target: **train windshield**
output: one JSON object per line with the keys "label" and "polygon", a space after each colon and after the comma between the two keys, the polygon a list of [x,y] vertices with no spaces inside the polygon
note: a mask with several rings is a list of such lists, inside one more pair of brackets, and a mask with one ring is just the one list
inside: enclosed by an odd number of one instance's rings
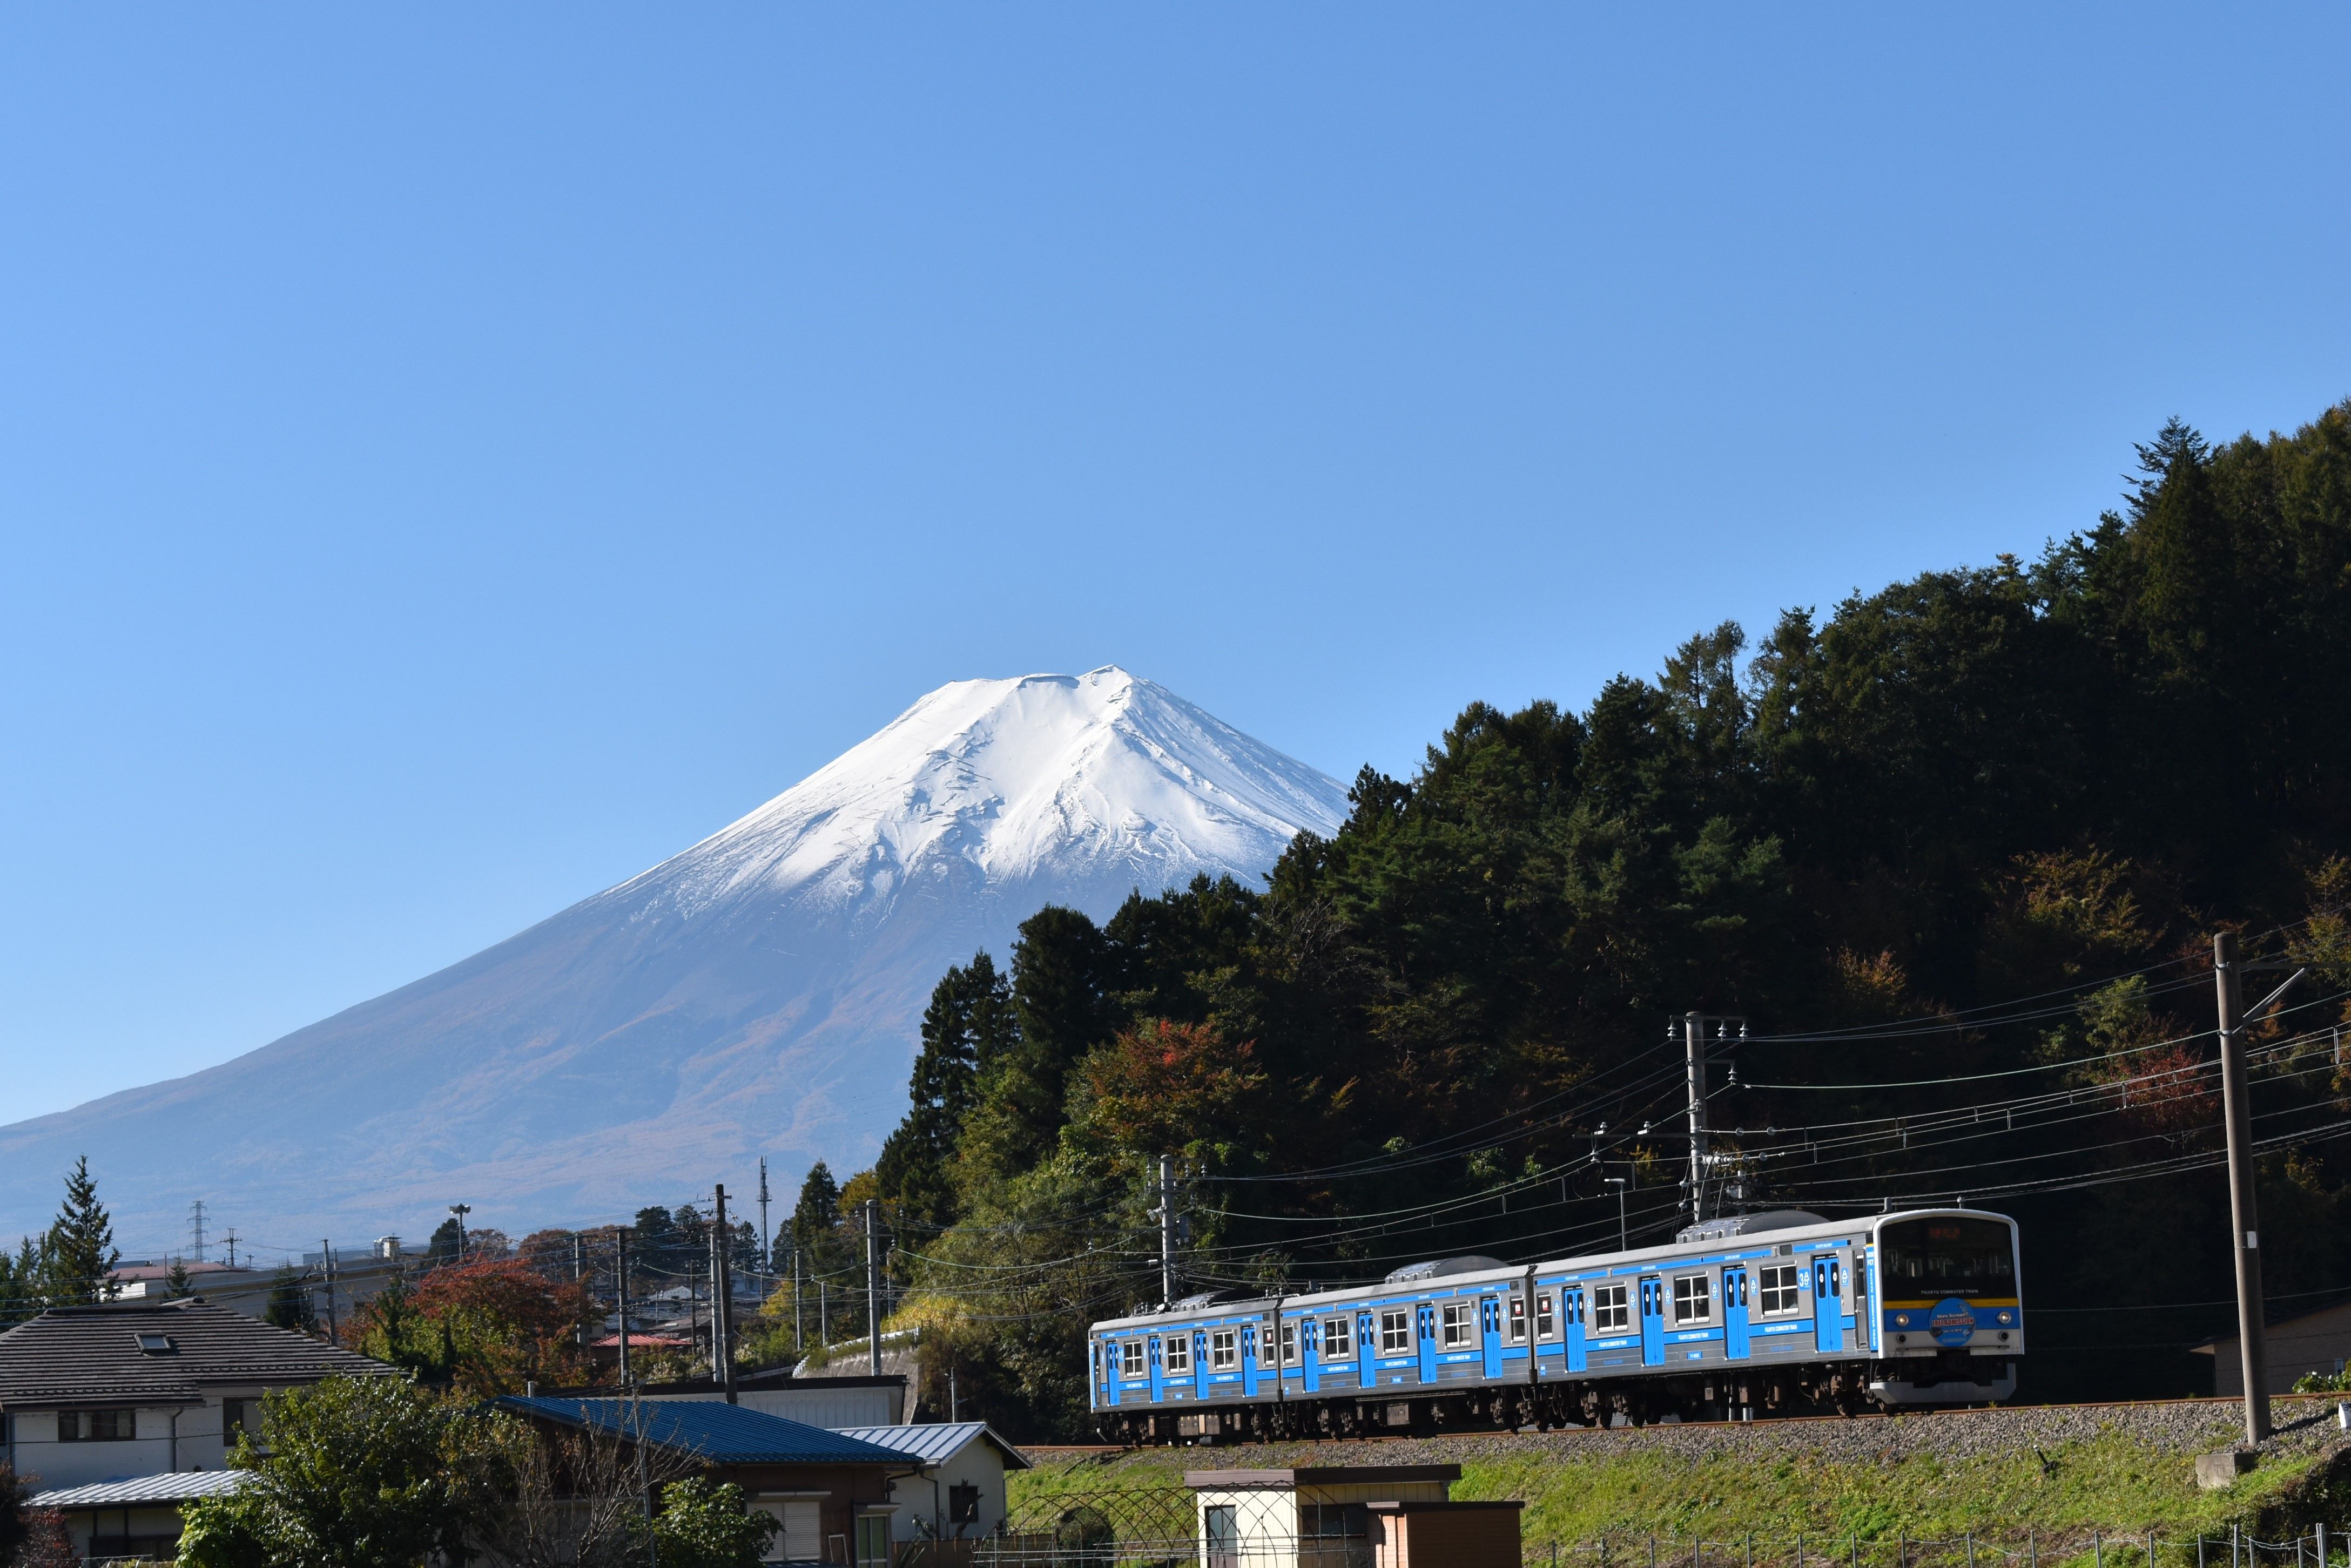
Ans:
{"label": "train windshield", "polygon": [[2016,1287],[2011,1227],[2000,1220],[1955,1217],[1927,1217],[1886,1224],[1879,1232],[1885,1299],[1930,1300],[1954,1296],[1969,1299],[2015,1296]]}

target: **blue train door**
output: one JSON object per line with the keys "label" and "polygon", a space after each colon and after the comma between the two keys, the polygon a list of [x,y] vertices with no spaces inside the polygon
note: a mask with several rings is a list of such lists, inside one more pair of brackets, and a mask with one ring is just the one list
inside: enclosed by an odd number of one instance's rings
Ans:
{"label": "blue train door", "polygon": [[1748,1270],[1741,1266],[1725,1269],[1722,1277],[1722,1293],[1726,1335],[1726,1355],[1733,1359],[1742,1359],[1750,1355],[1750,1344],[1749,1316]]}
{"label": "blue train door", "polygon": [[1561,1295],[1561,1331],[1566,1350],[1568,1370],[1579,1374],[1588,1369],[1588,1357],[1586,1325],[1586,1293],[1582,1287],[1571,1290],[1562,1289]]}
{"label": "blue train door", "polygon": [[1319,1319],[1306,1318],[1300,1321],[1297,1331],[1299,1336],[1301,1363],[1304,1390],[1310,1394],[1320,1390],[1319,1344]]}
{"label": "blue train door", "polygon": [[1150,1398],[1155,1404],[1162,1401],[1165,1396],[1165,1376],[1161,1336],[1154,1335],[1147,1341],[1147,1351]]}
{"label": "blue train door", "polygon": [[1643,1363],[1649,1366],[1663,1365],[1665,1358],[1664,1337],[1664,1294],[1661,1277],[1646,1275],[1639,1280],[1640,1314]]}
{"label": "blue train door", "polygon": [[1256,1350],[1257,1331],[1254,1323],[1245,1323],[1239,1330],[1239,1348],[1244,1397],[1253,1398],[1258,1395],[1259,1360]]}
{"label": "blue train door", "polygon": [[1841,1318],[1840,1289],[1841,1280],[1838,1261],[1833,1256],[1815,1259],[1812,1265],[1813,1304],[1817,1349],[1823,1352],[1837,1352],[1844,1350],[1844,1337]]}
{"label": "blue train door", "polygon": [[1379,1343],[1374,1336],[1374,1316],[1372,1311],[1366,1309],[1358,1312],[1353,1350],[1356,1374],[1356,1388],[1368,1391],[1377,1384],[1378,1376],[1374,1360]]}
{"label": "blue train door", "polygon": [[1431,1303],[1420,1303],[1416,1310],[1416,1334],[1418,1361],[1418,1376],[1421,1383],[1434,1385],[1437,1380],[1435,1324],[1436,1309]]}
{"label": "blue train door", "polygon": [[1480,1310],[1481,1343],[1483,1354],[1483,1376],[1489,1380],[1499,1380],[1502,1374],[1503,1341],[1501,1303],[1497,1296],[1489,1295],[1481,1298]]}

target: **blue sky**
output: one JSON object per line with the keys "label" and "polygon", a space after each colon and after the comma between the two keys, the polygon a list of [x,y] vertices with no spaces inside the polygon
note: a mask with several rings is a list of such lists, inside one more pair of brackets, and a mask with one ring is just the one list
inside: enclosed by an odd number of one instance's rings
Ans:
{"label": "blue sky", "polygon": [[1725,617],[1747,622],[2089,524],[2141,441],[2175,412],[2218,436],[2297,424],[2351,390],[2344,189],[2351,13],[2340,7],[892,7],[13,8],[0,16],[0,1121],[210,1064],[455,960],[669,854],[786,786],[947,679],[1124,664],[1342,778],[1366,761],[1400,773],[1465,701],[1573,702]]}

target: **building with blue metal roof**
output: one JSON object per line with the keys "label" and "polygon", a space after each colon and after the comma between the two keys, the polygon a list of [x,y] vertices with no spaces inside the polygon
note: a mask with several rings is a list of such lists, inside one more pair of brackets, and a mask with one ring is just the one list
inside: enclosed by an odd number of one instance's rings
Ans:
{"label": "building with blue metal roof", "polygon": [[928,1467],[916,1453],[723,1402],[517,1396],[499,1398],[495,1407],[549,1432],[568,1432],[662,1450],[744,1490],[751,1505],[778,1520],[779,1528],[768,1562],[781,1564],[851,1563],[857,1568],[889,1568],[893,1514]]}

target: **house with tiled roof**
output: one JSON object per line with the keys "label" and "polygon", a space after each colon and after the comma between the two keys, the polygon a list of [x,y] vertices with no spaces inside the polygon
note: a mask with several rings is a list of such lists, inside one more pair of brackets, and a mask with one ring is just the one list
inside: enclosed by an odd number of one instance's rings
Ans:
{"label": "house with tiled roof", "polygon": [[82,1499],[66,1513],[80,1551],[96,1556],[168,1552],[178,1532],[177,1501],[215,1483],[170,1478],[208,1476],[224,1469],[239,1430],[258,1427],[264,1393],[314,1384],[332,1375],[398,1376],[393,1367],[193,1296],[177,1300],[54,1307],[0,1335],[0,1457],[47,1493],[72,1493]]}
{"label": "house with tiled roof", "polygon": [[521,1396],[499,1398],[496,1407],[551,1431],[589,1433],[621,1444],[661,1450],[716,1480],[741,1487],[750,1505],[776,1518],[779,1526],[766,1562],[777,1564],[848,1564],[854,1568],[889,1568],[895,1556],[891,1529],[898,1489],[925,1473],[925,1462],[919,1455],[856,1437],[718,1401]]}

